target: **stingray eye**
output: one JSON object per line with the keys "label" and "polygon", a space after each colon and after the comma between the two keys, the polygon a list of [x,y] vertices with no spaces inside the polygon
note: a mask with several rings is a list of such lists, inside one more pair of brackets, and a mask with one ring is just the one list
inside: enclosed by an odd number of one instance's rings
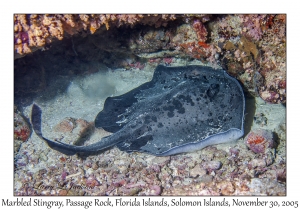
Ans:
{"label": "stingray eye", "polygon": [[200,72],[199,71],[195,69],[195,70],[192,71],[192,73],[195,77],[196,76],[200,75]]}

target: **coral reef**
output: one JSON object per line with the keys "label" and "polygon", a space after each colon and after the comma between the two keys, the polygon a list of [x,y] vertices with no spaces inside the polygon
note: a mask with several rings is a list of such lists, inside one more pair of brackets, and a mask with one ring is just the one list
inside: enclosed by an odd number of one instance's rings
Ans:
{"label": "coral reef", "polygon": [[274,140],[272,132],[267,130],[260,129],[258,130],[254,130],[249,133],[245,138],[245,142],[248,148],[249,148],[255,153],[265,153],[267,148],[273,148],[277,145],[276,144]]}
{"label": "coral reef", "polygon": [[31,129],[29,125],[26,121],[22,115],[17,109],[18,108],[14,107],[14,153],[17,153],[22,143],[23,142],[27,141],[31,134]]}
{"label": "coral reef", "polygon": [[16,140],[20,140],[24,142],[28,139],[31,133],[31,130],[28,124],[24,119],[19,113],[14,113],[14,139]]}
{"label": "coral reef", "polygon": [[[262,15],[257,14],[245,15],[143,15],[108,14],[104,15],[58,15],[35,15],[15,14],[14,20],[15,59],[40,49],[45,52],[52,48],[60,48],[57,40],[65,40],[68,51],[62,52],[68,60],[102,61],[109,66],[118,67],[143,69],[147,58],[152,60],[176,57],[195,59],[211,63],[213,67],[218,68],[222,67],[242,82],[248,91],[255,96],[259,95],[266,101],[272,103],[286,103],[286,15],[282,14]],[[166,64],[170,63],[161,61],[160,62]],[[39,81],[44,77],[39,76]]]}
{"label": "coral reef", "polygon": [[286,39],[286,17],[283,13],[278,15],[229,15],[219,19],[215,22],[210,24],[212,41],[215,46],[219,46],[222,50],[220,58],[224,67],[227,68],[229,73],[237,78],[242,82],[249,92],[254,95],[258,95],[268,102],[273,103],[285,103],[286,99],[286,51],[285,47]]}
{"label": "coral reef", "polygon": [[207,39],[207,34],[208,34],[206,29],[202,22],[199,20],[194,20],[193,25],[192,24],[194,31],[195,29],[196,35],[197,33],[198,41],[201,43],[205,43]]}
{"label": "coral reef", "polygon": [[61,15],[57,14],[53,15],[50,14],[44,15],[15,14],[14,17],[14,35],[16,56],[19,57],[25,54],[27,54],[38,49],[42,49],[47,44],[52,43],[54,39],[62,40],[67,34],[70,35],[78,34],[83,32],[82,36],[84,36],[88,33],[93,34],[102,26],[108,30],[112,27],[128,26],[132,27],[138,23],[144,25],[148,25],[157,27],[166,26],[168,22],[176,19],[176,15],[127,15],[123,14],[119,15],[115,14],[107,15],[86,15],[88,14],[74,15],[69,14]]}

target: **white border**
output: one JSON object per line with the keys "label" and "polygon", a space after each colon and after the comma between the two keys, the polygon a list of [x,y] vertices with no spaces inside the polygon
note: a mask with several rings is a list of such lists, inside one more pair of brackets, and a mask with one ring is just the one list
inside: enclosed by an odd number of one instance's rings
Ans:
{"label": "white border", "polygon": [[[287,13],[287,53],[288,57],[287,86],[288,95],[287,110],[287,191],[287,197],[260,197],[259,199],[268,201],[275,200],[279,202],[286,200],[299,202],[299,196],[300,182],[298,179],[300,171],[299,162],[299,122],[299,86],[300,70],[298,62],[299,58],[299,22],[298,5],[291,3],[297,1],[263,1],[259,0],[245,1],[238,0],[230,1],[219,0],[207,1],[163,1],[159,0],[141,1],[118,0],[112,1],[80,1],[71,1],[53,0],[49,1],[15,0],[13,1],[1,1],[1,26],[0,39],[1,45],[0,87],[2,100],[0,112],[1,120],[0,157],[1,172],[0,185],[0,195],[1,209],[8,209],[8,207],[2,207],[2,199],[7,199],[16,200],[17,197],[13,197],[13,14],[18,13],[125,13],[232,13]],[[45,200],[61,200],[65,201],[66,197],[41,197]],[[185,200],[193,200],[204,199],[203,197],[184,197]],[[85,198],[77,197],[71,197],[77,200],[92,200],[95,198],[89,197]],[[243,200],[255,200],[255,197],[237,197]],[[94,207],[88,209],[112,209],[109,207]],[[222,197],[217,197],[213,200],[222,200]],[[202,207],[189,207],[188,208],[198,209]],[[179,209],[183,207],[172,207],[172,209]],[[170,200],[174,197],[167,197],[166,200]],[[229,200],[235,197],[225,197]],[[161,199],[155,196],[154,200]],[[45,206],[38,209],[47,209]],[[160,207],[153,207],[159,209],[163,209]],[[216,210],[220,207],[214,207]],[[232,207],[237,209],[241,207]]]}

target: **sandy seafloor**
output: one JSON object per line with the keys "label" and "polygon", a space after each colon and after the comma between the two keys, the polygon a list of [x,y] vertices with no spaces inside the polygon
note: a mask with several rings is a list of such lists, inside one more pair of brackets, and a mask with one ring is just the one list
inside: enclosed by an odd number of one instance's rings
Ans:
{"label": "sandy seafloor", "polygon": [[[259,128],[272,131],[278,146],[274,149],[268,149],[265,153],[257,154],[248,149],[242,138],[235,142],[211,146],[195,152],[164,157],[157,157],[147,154],[135,152],[130,154],[120,151],[116,147],[87,157],[76,155],[70,157],[49,148],[34,132],[29,139],[21,145],[20,150],[15,156],[14,195],[21,195],[286,195],[286,145],[285,125],[286,117],[286,107],[281,104],[268,104],[258,97],[246,99],[245,133]],[[93,122],[96,116],[102,109],[106,97],[120,95],[146,82],[151,80],[155,67],[147,64],[143,70],[135,69],[128,70],[122,69],[109,69],[104,66],[99,68],[97,73],[73,78],[61,77],[52,82],[47,89],[33,100],[42,108],[42,130],[45,137],[52,140],[59,139],[64,142],[71,143],[82,141],[86,145],[98,141],[104,136],[110,134],[101,129],[93,129]],[[30,119],[32,104],[23,108],[23,113],[26,118]],[[60,88],[60,84],[67,82],[68,89]],[[185,65],[177,60],[171,66]]]}

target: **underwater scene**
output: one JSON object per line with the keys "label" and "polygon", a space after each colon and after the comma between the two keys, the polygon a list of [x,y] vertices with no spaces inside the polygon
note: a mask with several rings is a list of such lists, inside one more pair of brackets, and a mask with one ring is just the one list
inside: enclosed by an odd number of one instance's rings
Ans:
{"label": "underwater scene", "polygon": [[14,196],[50,195],[61,196],[89,195],[98,196],[223,196],[286,196],[286,14],[239,14],[233,15],[199,14],[64,14],[14,14]]}

